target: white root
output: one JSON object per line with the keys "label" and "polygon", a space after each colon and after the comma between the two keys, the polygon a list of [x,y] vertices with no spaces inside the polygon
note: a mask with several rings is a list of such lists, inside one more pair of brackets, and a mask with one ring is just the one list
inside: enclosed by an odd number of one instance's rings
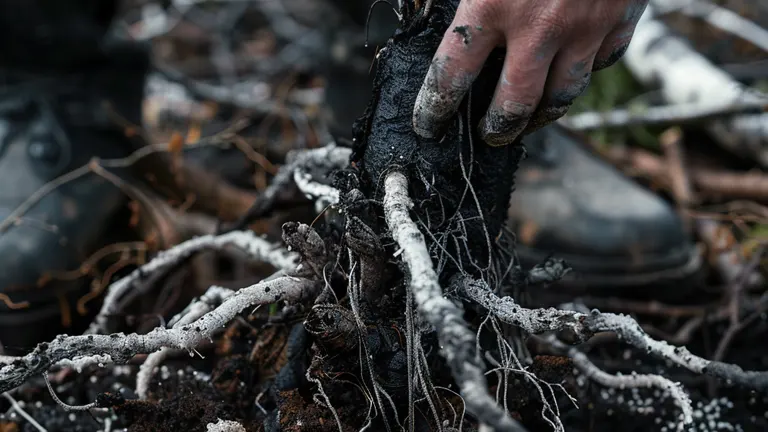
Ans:
{"label": "white root", "polygon": [[715,377],[730,383],[762,391],[768,390],[768,372],[758,371],[745,371],[735,365],[705,359],[691,353],[686,347],[674,346],[664,341],[657,341],[649,336],[631,316],[594,311],[588,314],[551,308],[547,309],[526,309],[517,305],[511,297],[498,298],[484,281],[474,279],[467,276],[455,278],[452,282],[458,292],[464,292],[466,296],[495,314],[501,321],[518,326],[532,334],[539,334],[550,331],[569,332],[579,340],[585,341],[598,332],[614,332],[627,343],[653,356],[667,360],[692,372]]}
{"label": "white root", "polygon": [[285,189],[293,180],[299,189],[303,191],[308,198],[324,197],[332,201],[338,202],[338,193],[335,189],[312,180],[311,171],[316,170],[327,173],[335,169],[340,169],[348,166],[351,149],[343,147],[338,147],[334,142],[325,146],[313,149],[296,150],[289,152],[286,158],[288,162],[280,168],[268,187],[264,191],[256,202],[237,223],[240,227],[247,221],[261,217],[267,213],[277,199],[279,192]]}
{"label": "white root", "polygon": [[213,333],[223,328],[242,311],[255,305],[275,303],[280,301],[299,302],[313,299],[319,291],[319,283],[306,279],[289,276],[285,276],[256,284],[239,290],[217,307],[192,323],[173,329],[157,328],[146,334],[126,334],[68,336],[60,335],[51,342],[39,344],[34,351],[20,358],[20,360],[0,368],[0,392],[7,391],[19,386],[33,376],[44,373],[54,364],[64,359],[81,358],[98,355],[107,356],[115,363],[125,363],[137,354],[149,354],[166,347],[191,351],[205,340],[209,340]]}
{"label": "white root", "polygon": [[567,346],[552,336],[545,340],[554,348],[572,359],[576,368],[588,378],[606,387],[615,389],[646,388],[658,388],[671,398],[681,411],[681,419],[677,429],[682,430],[693,422],[693,410],[690,398],[681,385],[659,375],[649,374],[637,374],[633,372],[631,375],[612,375],[602,370],[592,363],[586,354],[571,346]]}
{"label": "white root", "polygon": [[337,169],[341,169],[349,165],[350,149],[331,144],[320,148],[301,152],[297,154],[295,163],[290,164],[295,167],[292,171],[294,181],[301,192],[309,199],[315,199],[318,213],[326,207],[336,205],[340,200],[340,194],[338,190],[331,186],[315,181],[309,169],[318,169],[327,173]]}
{"label": "white root", "polygon": [[[209,312],[215,307],[233,295],[236,292],[230,289],[216,286],[211,286],[204,295],[194,301],[181,313],[176,317],[171,320],[171,324],[174,329],[190,324]],[[148,396],[149,388],[152,376],[156,368],[170,355],[178,351],[164,346],[160,351],[150,353],[140,367],[136,377],[136,392],[139,399],[146,400]]]}
{"label": "white root", "polygon": [[96,401],[85,405],[79,406],[75,406],[67,404],[60,399],[56,394],[50,382],[47,371],[43,373],[44,380],[46,384],[50,394],[54,401],[66,411],[86,411],[96,407],[97,406]]}
{"label": "white root", "polygon": [[392,236],[402,250],[402,258],[408,269],[410,280],[407,288],[411,290],[419,314],[436,329],[441,347],[441,352],[450,366],[462,396],[466,402],[467,409],[483,423],[489,424],[499,431],[520,431],[525,430],[498,406],[488,392],[482,364],[475,350],[475,336],[464,321],[462,310],[444,296],[422,233],[410,217],[409,212],[413,205],[408,193],[408,181],[402,173],[395,171],[388,174],[384,182],[384,207],[386,222],[392,232]]}
{"label": "white root", "polygon": [[[689,43],[672,33],[667,26],[655,18],[657,11],[653,5],[648,5],[635,30],[633,38],[623,58],[624,63],[638,80],[647,85],[660,85],[662,95],[669,103],[678,104],[696,103],[703,107],[727,107],[739,104],[768,103],[768,96],[756,90],[746,89],[732,77],[718,68],[691,47]],[[706,128],[725,148],[747,157],[755,157],[761,164],[768,165],[768,153],[763,149],[768,139],[768,113],[748,114],[712,121]]]}
{"label": "white root", "polygon": [[296,169],[294,172],[294,181],[301,192],[309,199],[315,199],[320,212],[325,206],[330,206],[338,204],[340,198],[340,194],[338,190],[330,186],[314,181],[313,180],[311,175],[301,169]]}
{"label": "white root", "polygon": [[649,374],[613,375],[600,369],[591,362],[586,355],[574,348],[571,348],[568,353],[569,357],[573,359],[575,366],[586,376],[592,380],[606,387],[618,389],[641,388],[658,388],[667,394],[681,410],[682,414],[682,418],[679,424],[679,430],[683,430],[685,426],[693,423],[693,410],[689,396],[683,389],[681,385],[659,375]]}
{"label": "white root", "polygon": [[99,333],[105,330],[109,316],[119,312],[118,307],[119,301],[133,286],[137,282],[147,275],[169,268],[187,258],[192,254],[205,249],[221,249],[229,245],[236,246],[248,254],[252,259],[264,261],[280,270],[294,270],[298,262],[298,255],[255,235],[252,231],[234,231],[217,236],[209,235],[195,238],[182,243],[160,253],[148,263],[135,270],[125,277],[110,285],[105,296],[101,310],[92,323],[86,333],[91,334]]}

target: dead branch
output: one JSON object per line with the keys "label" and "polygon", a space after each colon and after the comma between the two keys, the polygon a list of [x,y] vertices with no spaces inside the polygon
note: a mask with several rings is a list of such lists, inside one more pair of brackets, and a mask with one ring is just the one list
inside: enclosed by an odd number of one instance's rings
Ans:
{"label": "dead branch", "polygon": [[68,336],[62,334],[50,342],[40,344],[30,353],[10,364],[0,368],[0,393],[17,387],[32,377],[46,372],[51,366],[65,359],[75,360],[93,356],[102,356],[115,363],[125,363],[138,354],[149,354],[166,347],[192,351],[202,342],[211,338],[215,332],[222,328],[244,310],[260,304],[268,304],[282,301],[299,302],[310,300],[317,294],[319,287],[317,282],[300,278],[287,276],[256,284],[240,290],[225,301],[217,308],[190,324],[172,329],[157,328],[146,334],[124,334]]}
{"label": "dead branch", "polygon": [[604,112],[586,112],[563,117],[558,122],[569,129],[584,131],[611,128],[621,128],[638,125],[647,126],[672,126],[684,124],[699,123],[709,120],[741,114],[756,114],[765,111],[766,101],[752,101],[719,106],[702,105],[701,103],[678,103],[673,105],[644,107],[640,109],[632,108],[615,109]]}
{"label": "dead branch", "polygon": [[408,181],[402,173],[394,171],[388,174],[384,182],[385,195],[384,200],[385,218],[395,240],[402,249],[402,258],[408,268],[410,279],[407,287],[412,293],[418,311],[428,323],[436,328],[442,349],[441,352],[450,366],[457,384],[470,412],[482,423],[489,424],[497,430],[510,431],[523,431],[522,427],[502,410],[488,393],[482,364],[475,349],[475,336],[464,321],[462,310],[455,304],[444,297],[425,242],[424,237],[410,217],[409,212],[413,205],[408,193]]}

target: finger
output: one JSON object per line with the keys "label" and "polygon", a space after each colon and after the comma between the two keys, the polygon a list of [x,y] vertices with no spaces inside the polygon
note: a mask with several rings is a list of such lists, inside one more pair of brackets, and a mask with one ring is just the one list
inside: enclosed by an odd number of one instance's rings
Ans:
{"label": "finger", "polygon": [[486,114],[481,120],[479,125],[481,137],[488,145],[501,146],[511,144],[526,127],[542,96],[551,63],[556,53],[556,38],[544,36],[543,38],[531,37],[520,38],[508,42],[504,67],[491,104]]}
{"label": "finger", "polygon": [[593,71],[598,71],[606,68],[614,64],[625,54],[634,33],[637,23],[645,10],[648,2],[644,0],[632,0],[626,9],[622,22],[605,37],[602,45],[596,54],[593,66]]}
{"label": "finger", "polygon": [[501,34],[484,25],[485,20],[469,6],[473,2],[461,2],[451,26],[446,32],[436,53],[417,97],[412,119],[414,130],[421,136],[427,138],[435,138],[441,135],[445,123],[451,118],[482,68],[485,61],[494,47],[501,39]]}
{"label": "finger", "polygon": [[583,47],[576,47],[561,49],[551,64],[543,97],[531,118],[526,128],[525,133],[532,132],[555,121],[565,115],[572,105],[573,101],[587,89],[591,79],[591,72],[597,48],[594,43]]}

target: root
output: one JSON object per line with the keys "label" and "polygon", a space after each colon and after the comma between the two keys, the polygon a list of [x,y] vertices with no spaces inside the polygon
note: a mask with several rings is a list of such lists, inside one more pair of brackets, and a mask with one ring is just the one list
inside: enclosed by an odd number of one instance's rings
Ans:
{"label": "root", "polygon": [[511,431],[520,431],[525,430],[496,404],[487,391],[482,363],[475,349],[475,335],[469,329],[463,318],[463,311],[455,304],[444,297],[422,234],[408,214],[413,205],[408,193],[408,183],[406,178],[401,172],[393,171],[387,175],[384,184],[385,191],[384,200],[385,218],[395,240],[401,248],[403,260],[408,268],[410,279],[408,287],[414,298],[418,312],[430,324],[435,327],[442,348],[441,352],[449,364],[461,393],[466,402],[468,410],[482,422],[492,425],[496,430]]}
{"label": "root", "polygon": [[211,338],[214,332],[218,331],[245,309],[261,304],[268,304],[280,301],[299,302],[313,299],[319,290],[319,284],[311,280],[289,276],[285,276],[251,286],[240,290],[225,301],[217,308],[191,323],[174,329],[156,328],[147,334],[126,334],[67,336],[61,335],[49,343],[41,343],[30,353],[11,364],[0,368],[0,393],[19,386],[32,377],[43,373],[59,361],[67,359],[72,360],[83,359],[87,357],[100,356],[116,363],[124,363],[138,354],[149,354],[160,350],[165,347],[192,351],[202,342]]}
{"label": "root", "polygon": [[681,415],[678,430],[682,430],[693,422],[693,410],[689,396],[683,389],[681,385],[659,375],[649,374],[637,374],[633,372],[631,375],[612,375],[600,369],[590,361],[586,354],[573,347],[567,346],[551,336],[547,341],[552,347],[570,357],[573,361],[575,366],[588,378],[606,387],[616,389],[647,388],[656,387],[670,397],[681,410]]}
{"label": "root", "polygon": [[[194,301],[181,313],[172,319],[170,323],[174,329],[181,328],[181,327],[192,323],[204,315],[234,294],[234,291],[223,287],[212,286],[207,290],[205,294],[198,299]],[[170,355],[174,353],[175,350],[165,347],[159,351],[149,354],[142,365],[141,365],[136,377],[136,393],[140,399],[145,400],[148,396],[150,382],[155,369]]]}
{"label": "root", "polygon": [[228,245],[233,245],[243,250],[251,258],[261,260],[283,270],[293,270],[297,264],[297,255],[256,236],[251,232],[242,232],[238,231],[216,236],[203,236],[187,241],[159,254],[148,263],[135,270],[129,275],[112,284],[106,293],[102,307],[100,311],[86,333],[93,334],[103,332],[106,328],[107,321],[110,316],[119,312],[119,300],[132,289],[136,283],[140,281],[148,275],[169,268],[186,259],[195,253],[205,249],[220,249]]}
{"label": "root", "polygon": [[51,384],[48,375],[47,371],[42,374],[47,387],[50,394],[54,401],[66,411],[86,411],[91,409],[97,407],[97,403],[95,402],[80,406],[69,405],[63,402],[56,394]]}
{"label": "root", "polygon": [[14,410],[40,432],[47,432],[47,430],[41,425],[22,408],[19,404],[11,395],[7,393],[3,393],[2,396],[10,403],[13,410]]}
{"label": "root", "polygon": [[292,152],[288,156],[289,162],[280,168],[277,174],[263,193],[258,197],[254,203],[228,230],[241,230],[254,220],[264,217],[272,211],[280,193],[290,186],[292,179],[308,197],[313,198],[321,197],[330,204],[338,201],[338,193],[333,188],[313,182],[309,173],[313,169],[324,169],[327,173],[332,169],[339,169],[347,166],[351,152],[349,149],[330,144],[316,149]]}
{"label": "root", "polygon": [[312,368],[309,368],[305,376],[308,381],[316,385],[318,389],[318,393],[324,400],[324,402],[320,402],[317,398],[318,394],[314,396],[315,402],[319,405],[325,404],[332,414],[334,418],[340,432],[344,431],[341,421],[336,410],[331,403],[330,400],[325,392],[320,380],[311,376],[310,372]]}
{"label": "root", "polygon": [[526,309],[517,305],[511,297],[500,298],[493,293],[485,282],[465,276],[456,278],[453,285],[460,291],[496,315],[500,320],[520,327],[528,333],[539,334],[550,331],[565,332],[577,341],[585,341],[598,332],[614,332],[627,343],[651,355],[671,362],[692,372],[718,378],[724,381],[760,391],[768,391],[768,372],[758,371],[744,371],[739,366],[704,359],[693,354],[684,347],[675,347],[663,341],[657,341],[646,334],[635,320],[629,316],[601,312],[594,310],[588,314],[551,308],[547,309]]}

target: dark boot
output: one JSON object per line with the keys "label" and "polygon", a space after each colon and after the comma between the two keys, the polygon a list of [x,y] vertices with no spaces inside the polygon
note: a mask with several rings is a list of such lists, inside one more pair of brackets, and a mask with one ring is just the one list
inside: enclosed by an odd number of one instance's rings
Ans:
{"label": "dark boot", "polygon": [[[46,2],[43,7],[34,2],[4,2],[0,9],[0,35],[5,41],[0,68],[0,225],[0,292],[22,308],[11,307],[12,303],[0,303],[0,339],[7,352],[26,352],[37,343],[63,332],[72,334],[81,330],[76,325],[88,319],[79,315],[73,305],[89,288],[91,277],[77,277],[77,270],[94,252],[120,238],[128,226],[125,220],[119,221],[114,217],[126,208],[125,194],[100,176],[88,174],[39,194],[45,184],[88,163],[91,158],[123,158],[135,150],[126,135],[124,126],[117,125],[110,111],[134,124],[139,124],[145,74],[148,67],[148,52],[140,46],[120,46],[103,41],[113,10],[114,2],[95,0],[91,2]],[[99,306],[95,301],[87,305],[92,312]],[[62,328],[62,324],[72,324],[72,328]],[[20,207],[29,207],[19,214]]]}
{"label": "dark boot", "polygon": [[564,259],[573,269],[563,282],[571,288],[583,287],[593,294],[600,288],[610,288],[609,294],[619,294],[616,290],[622,287],[655,285],[667,282],[678,282],[694,274],[700,266],[700,258],[675,211],[664,200],[635,183],[585,149],[576,137],[557,125],[551,125],[526,137],[523,141],[530,153],[517,172],[516,188],[511,197],[509,226],[517,236],[517,253],[525,265],[538,264],[550,256]]}

